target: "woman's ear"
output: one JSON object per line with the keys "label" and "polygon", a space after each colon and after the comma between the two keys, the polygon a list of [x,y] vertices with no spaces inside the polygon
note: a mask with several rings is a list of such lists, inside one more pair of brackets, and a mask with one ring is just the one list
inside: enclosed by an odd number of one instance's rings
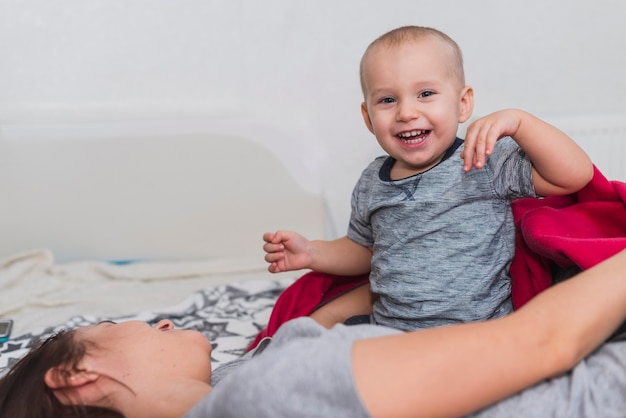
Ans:
{"label": "woman's ear", "polygon": [[97,372],[93,372],[82,370],[73,370],[58,366],[53,368],[48,369],[44,376],[44,382],[53,392],[60,402],[67,405],[80,403],[85,397],[80,395],[83,391],[87,391],[91,384],[98,380],[100,376]]}
{"label": "woman's ear", "polygon": [[47,386],[52,389],[57,389],[80,386],[95,381],[99,376],[96,372],[92,372],[81,370],[70,370],[58,366],[53,368],[48,369],[44,376],[44,381]]}
{"label": "woman's ear", "polygon": [[368,129],[371,133],[374,133],[373,127],[368,111],[367,106],[365,102],[364,101],[361,105],[361,111],[364,122]]}
{"label": "woman's ear", "polygon": [[474,94],[472,86],[465,86],[462,91],[461,94],[460,106],[459,123],[463,123],[468,120],[473,112],[474,102]]}

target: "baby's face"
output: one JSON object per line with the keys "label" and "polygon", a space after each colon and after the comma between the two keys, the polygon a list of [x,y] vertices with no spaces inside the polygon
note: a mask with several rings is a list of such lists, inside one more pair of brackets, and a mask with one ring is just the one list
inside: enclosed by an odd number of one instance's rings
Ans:
{"label": "baby's face", "polygon": [[428,170],[439,162],[456,137],[459,122],[463,122],[470,116],[473,101],[469,102],[466,94],[469,88],[464,86],[454,66],[455,62],[450,47],[441,41],[429,38],[391,46],[381,45],[370,51],[364,62],[365,101],[362,106],[363,116],[366,124],[384,150],[397,160],[392,170],[392,179],[404,178]]}

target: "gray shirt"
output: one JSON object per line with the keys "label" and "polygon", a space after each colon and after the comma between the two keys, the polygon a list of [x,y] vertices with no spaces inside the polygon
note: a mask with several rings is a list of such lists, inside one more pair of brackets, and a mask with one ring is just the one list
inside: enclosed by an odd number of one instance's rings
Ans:
{"label": "gray shirt", "polygon": [[463,141],[458,138],[441,162],[430,170],[401,180],[390,180],[390,171],[394,160],[387,156],[377,158],[363,172],[353,191],[351,217],[347,236],[356,243],[373,249],[370,282],[372,290],[380,296],[374,305],[372,322],[403,330],[410,330],[454,323],[475,321],[504,316],[512,311],[509,269],[514,253],[515,229],[510,201],[514,198],[536,196],[531,177],[531,162],[515,142],[507,137],[497,142],[493,153],[487,159],[485,168],[464,173],[458,153],[463,149]]}
{"label": "gray shirt", "polygon": [[226,374],[221,373],[222,366],[215,371],[220,378],[213,377],[212,382],[215,386],[211,392],[183,418],[233,417],[250,418],[273,417],[317,417],[321,418],[338,417],[370,417],[361,402],[354,385],[351,364],[351,346],[354,339],[393,334],[401,331],[370,325],[349,326],[337,325],[331,330],[327,330],[308,317],[302,317],[283,324],[269,345],[261,354],[254,356],[252,361],[242,362],[236,367],[231,367]]}
{"label": "gray shirt", "polygon": [[623,418],[626,414],[626,341],[622,340],[605,344],[584,360],[570,372],[561,376],[546,380],[528,389],[506,399],[470,416],[474,418],[496,418],[513,417],[536,418]]}
{"label": "gray shirt", "polygon": [[[336,326],[330,330],[325,329],[306,316],[288,322],[281,327],[268,347],[251,361],[239,363],[238,367],[230,367],[227,375],[221,375],[212,392],[186,414],[184,418],[238,417],[243,418],[318,417],[322,418],[335,417],[365,418],[370,416],[356,391],[351,366],[351,348],[354,340],[392,334],[400,331],[374,325]],[[536,418],[558,417],[577,418],[600,418],[623,417],[626,408],[626,342],[620,341],[606,344],[582,362],[570,373],[548,380],[472,415],[473,418],[509,418],[513,417]]]}

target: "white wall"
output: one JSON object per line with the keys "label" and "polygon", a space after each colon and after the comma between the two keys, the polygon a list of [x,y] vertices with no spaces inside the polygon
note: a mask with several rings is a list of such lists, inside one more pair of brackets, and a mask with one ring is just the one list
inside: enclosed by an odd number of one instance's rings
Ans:
{"label": "white wall", "polygon": [[476,117],[504,107],[521,107],[543,117],[589,117],[594,114],[626,114],[626,26],[626,2],[619,0],[477,0],[473,1],[431,0],[307,0],[0,0],[0,124],[151,118],[198,118],[217,115],[256,118],[290,132],[303,151],[315,148],[325,176],[319,181],[329,199],[337,234],[345,232],[352,186],[365,164],[380,151],[374,139],[363,126],[359,110],[358,61],[368,43],[382,33],[399,25],[414,24],[438,27],[455,38],[465,52],[467,81],[476,88]]}

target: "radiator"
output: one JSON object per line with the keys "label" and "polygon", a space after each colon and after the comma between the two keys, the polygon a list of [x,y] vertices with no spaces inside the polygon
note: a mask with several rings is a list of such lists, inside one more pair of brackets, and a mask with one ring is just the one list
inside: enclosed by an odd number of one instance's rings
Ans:
{"label": "radiator", "polygon": [[606,114],[604,115],[590,115],[578,117],[564,117],[546,118],[547,121],[565,132],[573,139],[586,151],[600,171],[610,180],[626,181],[626,114]]}

